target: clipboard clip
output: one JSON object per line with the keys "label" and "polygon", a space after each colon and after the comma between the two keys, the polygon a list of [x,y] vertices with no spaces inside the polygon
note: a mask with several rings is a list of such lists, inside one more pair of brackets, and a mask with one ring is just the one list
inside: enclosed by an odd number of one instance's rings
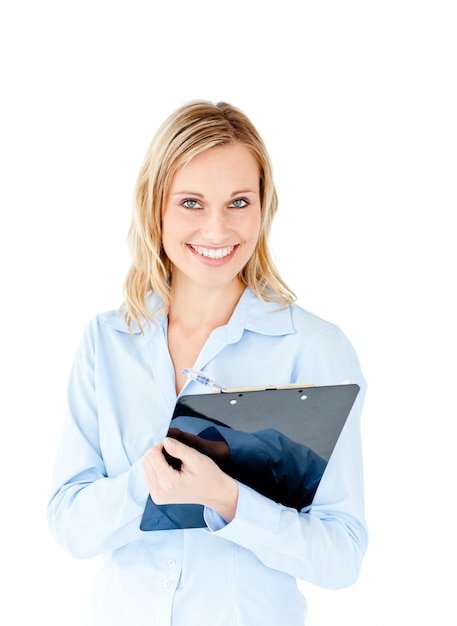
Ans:
{"label": "clipboard clip", "polygon": [[314,383],[293,383],[281,385],[272,385],[249,387],[228,388],[209,377],[203,372],[190,368],[182,370],[182,373],[195,382],[197,382],[202,385],[223,393],[241,393],[249,391],[261,391],[285,389],[307,387],[313,387]]}

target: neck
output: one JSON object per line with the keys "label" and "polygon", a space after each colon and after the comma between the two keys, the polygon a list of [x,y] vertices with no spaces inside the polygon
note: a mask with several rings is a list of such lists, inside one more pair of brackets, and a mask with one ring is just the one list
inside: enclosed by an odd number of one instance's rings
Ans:
{"label": "neck", "polygon": [[206,326],[212,329],[226,324],[230,318],[245,288],[244,284],[238,279],[223,287],[210,289],[196,285],[172,285],[169,311],[168,315],[170,323],[189,327],[189,328]]}

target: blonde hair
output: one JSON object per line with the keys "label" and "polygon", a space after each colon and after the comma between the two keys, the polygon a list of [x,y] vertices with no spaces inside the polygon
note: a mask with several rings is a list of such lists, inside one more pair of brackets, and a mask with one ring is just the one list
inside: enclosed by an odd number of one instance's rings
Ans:
{"label": "blonde hair", "polygon": [[147,296],[155,292],[163,302],[163,309],[167,312],[169,307],[171,266],[162,245],[162,233],[161,214],[175,173],[192,158],[206,150],[220,145],[239,144],[249,149],[259,164],[261,208],[261,224],[258,242],[254,253],[239,275],[240,279],[262,300],[276,301],[285,307],[295,300],[295,295],[280,277],[271,257],[268,242],[272,221],[277,209],[277,195],[273,181],[271,163],[265,146],[257,131],[244,113],[229,104],[221,102],[216,104],[199,99],[184,105],[174,112],[159,128],[150,145],[138,176],[135,188],[133,215],[127,238],[133,260],[124,285],[125,300],[123,306],[129,327],[133,319],[142,331],[141,319],[152,321],[157,311],[151,311],[146,304]]}

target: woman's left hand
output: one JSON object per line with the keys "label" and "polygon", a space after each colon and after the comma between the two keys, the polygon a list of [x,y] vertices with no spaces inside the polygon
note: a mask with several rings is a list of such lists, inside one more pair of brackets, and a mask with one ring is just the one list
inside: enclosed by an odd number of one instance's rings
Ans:
{"label": "woman's left hand", "polygon": [[[222,471],[214,461],[205,455],[177,440],[167,437],[164,442],[149,449],[144,455],[143,464],[145,480],[154,504],[184,504],[191,503],[206,506],[214,510],[229,523],[235,517],[238,495],[238,486],[236,481]],[[167,461],[163,453],[163,448],[170,456],[180,459],[182,464],[179,470],[172,467]]]}

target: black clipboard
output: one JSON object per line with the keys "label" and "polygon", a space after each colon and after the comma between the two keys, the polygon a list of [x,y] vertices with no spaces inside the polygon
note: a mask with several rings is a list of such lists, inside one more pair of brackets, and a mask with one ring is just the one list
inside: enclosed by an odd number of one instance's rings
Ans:
{"label": "black clipboard", "polygon": [[[178,398],[170,425],[172,435],[214,458],[221,468],[236,479],[277,502],[300,510],[311,503],[331,455],[360,389],[355,383],[331,386],[293,385],[275,388],[230,390],[219,393],[188,395]],[[155,505],[149,496],[139,528],[144,531],[205,527],[202,505],[189,504]],[[171,458],[169,462],[179,469],[179,461]]]}

